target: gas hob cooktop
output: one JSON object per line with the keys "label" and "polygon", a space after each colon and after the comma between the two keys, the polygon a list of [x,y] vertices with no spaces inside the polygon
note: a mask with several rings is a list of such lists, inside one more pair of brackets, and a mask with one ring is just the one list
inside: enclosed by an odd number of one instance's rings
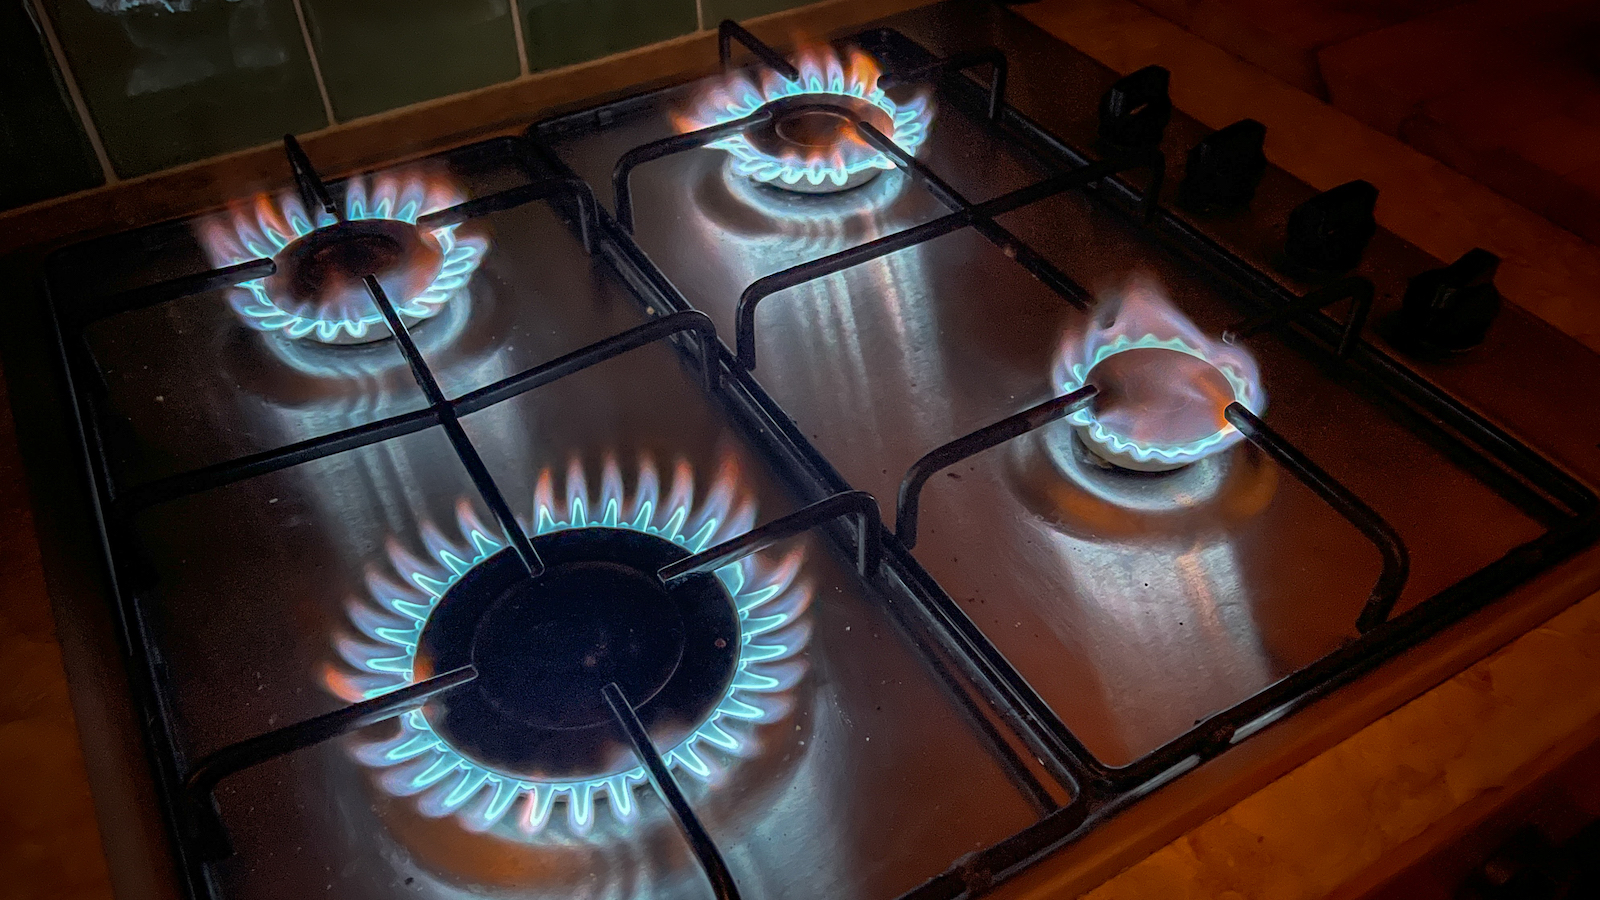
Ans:
{"label": "gas hob cooktop", "polygon": [[[1600,423],[1572,411],[1600,408],[1600,358],[1499,298],[1490,253],[1434,261],[1374,225],[1375,188],[1359,180],[1318,194],[1266,164],[1263,127],[1249,119],[1210,133],[1172,111],[1164,69],[1116,78],[1005,13],[946,4],[787,57],[724,22],[723,74],[543,121],[524,132],[342,180],[325,180],[292,136],[284,142],[293,188],[60,251],[49,263],[42,312],[59,344],[7,348],[10,371],[64,372],[60,403],[19,401],[24,443],[75,442],[88,472],[34,475],[87,487],[78,545],[98,547],[104,570],[52,581],[60,605],[111,608],[157,797],[182,889],[190,897],[749,897],[931,898],[979,895],[1254,734],[1564,562],[1594,576]],[[70,568],[71,541],[47,549],[47,565]]]}

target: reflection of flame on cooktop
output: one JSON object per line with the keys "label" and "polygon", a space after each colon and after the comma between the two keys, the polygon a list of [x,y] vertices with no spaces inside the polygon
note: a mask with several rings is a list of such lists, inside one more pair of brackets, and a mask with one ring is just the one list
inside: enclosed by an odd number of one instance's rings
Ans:
{"label": "reflection of flame on cooktop", "polygon": [[565,500],[558,502],[551,471],[539,473],[531,534],[547,570],[530,581],[518,562],[462,504],[457,541],[425,529],[431,560],[390,547],[391,562],[404,583],[369,575],[370,597],[351,602],[348,615],[360,634],[337,642],[346,666],[328,668],[329,689],[353,703],[470,662],[480,671],[475,682],[401,718],[394,737],[358,748],[358,760],[383,771],[380,783],[394,795],[416,796],[418,809],[429,816],[453,815],[469,830],[533,836],[547,828],[559,800],[569,834],[587,835],[604,806],[622,823],[639,815],[634,792],[647,778],[613,721],[600,692],[611,680],[623,687],[672,770],[702,783],[716,783],[727,761],[753,752],[749,729],[786,714],[785,692],[802,673],[796,656],[806,644],[809,589],[795,582],[802,556],[792,553],[776,566],[756,555],[666,589],[654,575],[660,566],[750,529],[755,507],[740,491],[737,467],[728,459],[697,505],[692,470],[680,460],[662,498],[660,477],[650,461],[642,461],[630,498],[615,460],[605,461],[598,498],[589,493],[582,467],[574,462],[567,471]]}
{"label": "reflection of flame on cooktop", "polygon": [[688,132],[747,117],[762,108],[772,113],[771,119],[708,145],[730,153],[736,173],[773,186],[804,193],[825,193],[845,190],[865,183],[895,164],[854,132],[856,120],[868,122],[912,155],[926,139],[933,112],[929,98],[924,93],[896,101],[877,86],[882,71],[871,57],[852,47],[843,57],[826,46],[801,51],[795,62],[801,77],[794,83],[767,69],[756,80],[741,72],[716,83],[698,95],[689,111],[674,118],[680,132]]}
{"label": "reflection of flame on cooktop", "polygon": [[1143,471],[1164,471],[1184,466],[1236,444],[1243,437],[1224,417],[1225,408],[1234,401],[1259,414],[1266,402],[1255,361],[1245,349],[1208,338],[1167,300],[1160,286],[1147,277],[1137,277],[1095,309],[1081,332],[1069,335],[1062,345],[1054,370],[1055,387],[1065,394],[1092,383],[1100,390],[1092,405],[1068,417],[1089,450],[1113,466]]}
{"label": "reflection of flame on cooktop", "polygon": [[233,292],[232,303],[246,323],[255,328],[328,343],[357,343],[388,338],[388,328],[361,279],[375,274],[404,321],[410,325],[432,317],[464,289],[488,248],[484,240],[459,234],[460,224],[424,230],[414,225],[419,217],[466,200],[460,188],[439,174],[414,170],[348,179],[345,185],[343,222],[319,209],[315,222],[297,195],[261,196],[202,222],[198,233],[215,267],[222,267],[261,258],[273,258],[279,269],[274,275],[244,283]]}

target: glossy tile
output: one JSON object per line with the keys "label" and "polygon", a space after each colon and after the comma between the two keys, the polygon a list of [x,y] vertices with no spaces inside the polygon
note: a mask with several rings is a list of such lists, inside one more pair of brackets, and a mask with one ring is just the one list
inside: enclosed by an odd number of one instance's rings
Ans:
{"label": "glossy tile", "polygon": [[72,105],[41,32],[24,3],[14,0],[0,5],[0,83],[6,87],[0,93],[0,172],[0,209],[9,209],[102,184],[102,173]]}
{"label": "glossy tile", "polygon": [[302,0],[309,30],[336,118],[342,121],[515,78],[520,73],[509,0]]}
{"label": "glossy tile", "polygon": [[536,71],[582,62],[689,33],[697,29],[696,0],[519,0],[530,68]]}
{"label": "glossy tile", "polygon": [[715,27],[717,23],[724,19],[743,20],[805,5],[811,0],[702,0],[702,10],[706,27]]}
{"label": "glossy tile", "polygon": [[286,132],[307,132],[327,124],[291,0],[44,0],[115,170],[125,178],[275,140]]}

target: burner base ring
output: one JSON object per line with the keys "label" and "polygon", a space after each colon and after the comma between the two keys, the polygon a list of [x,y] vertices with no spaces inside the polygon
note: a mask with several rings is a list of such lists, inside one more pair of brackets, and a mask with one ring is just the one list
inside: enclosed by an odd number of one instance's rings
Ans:
{"label": "burner base ring", "polygon": [[1116,468],[1152,473],[1173,471],[1234,446],[1243,437],[1226,419],[1223,412],[1230,402],[1252,403],[1250,383],[1226,366],[1217,363],[1178,340],[1143,344],[1135,342],[1105,352],[1080,375],[1068,379],[1060,387],[1069,392],[1091,383],[1100,390],[1091,405],[1068,416],[1084,446],[1097,458]]}

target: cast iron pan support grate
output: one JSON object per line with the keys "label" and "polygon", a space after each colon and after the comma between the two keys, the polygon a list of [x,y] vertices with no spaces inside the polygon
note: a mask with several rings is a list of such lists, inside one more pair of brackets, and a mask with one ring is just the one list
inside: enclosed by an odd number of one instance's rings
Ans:
{"label": "cast iron pan support grate", "polygon": [[991,122],[997,120],[1003,107],[1009,68],[1008,60],[1000,50],[991,47],[967,51],[901,72],[886,73],[879,78],[878,87],[889,90],[904,84],[939,79],[947,74],[988,65],[992,71],[988,92],[987,117]]}
{"label": "cast iron pan support grate", "polygon": [[[1038,276],[1081,309],[1086,305],[1087,293],[993,222],[996,217],[1054,195],[1081,188],[1097,180],[1126,169],[1149,165],[1149,159],[1116,158],[1086,165],[974,206],[961,201],[957,211],[921,224],[760,278],[742,292],[736,311],[736,343],[738,363],[747,370],[756,368],[755,312],[759,303],[776,293],[972,226],[1032,270],[1029,260],[1036,260]],[[859,126],[866,135],[880,134],[867,123]]]}
{"label": "cast iron pan support grate", "polygon": [[[857,122],[858,134],[955,211],[948,215],[758,279],[743,291],[736,310],[736,360],[746,371],[756,368],[755,310],[766,297],[972,225],[1051,288],[1080,309],[1088,305],[1088,292],[992,219],[1064,191],[1088,187],[1123,171],[1149,169],[1150,183],[1137,198],[1135,217],[1144,226],[1155,220],[1165,172],[1164,158],[1157,148],[1120,149],[1107,159],[1086,161],[1064,173],[977,205],[970,202],[929,168],[867,122]],[[1089,771],[1085,784],[1093,791],[1121,790],[1149,780],[1192,757],[1207,758],[1228,747],[1239,728],[1304,687],[1299,679],[1290,677],[1205,720],[1156,751],[1126,766],[1113,767],[1096,760],[969,619],[936,594],[934,603],[947,626],[957,629],[967,649],[983,659],[990,673],[1051,732],[1068,757]],[[1386,622],[1408,578],[1409,556],[1397,533],[1364,502],[1242,406],[1233,403],[1226,413],[1231,424],[1338,512],[1378,549],[1382,562],[1380,574],[1358,617],[1357,630],[1364,634]],[[901,486],[895,527],[900,550],[915,546],[920,490],[932,472],[1061,418],[1093,400],[1092,388],[1050,400],[931,451],[910,468]],[[1350,299],[1350,312],[1340,333],[1337,356],[1347,357],[1358,343],[1374,297],[1370,280],[1352,276],[1326,285],[1284,307],[1229,328],[1227,338],[1237,340],[1280,326],[1305,313]],[[623,229],[631,232],[634,220],[628,176],[638,164],[704,146],[765,116],[760,112],[748,118],[650,143],[623,154],[614,170],[613,187]],[[964,56],[919,65],[910,72],[940,78],[977,64],[976,57]],[[1002,102],[990,107],[991,119],[1006,111]]]}
{"label": "cast iron pan support grate", "polygon": [[[544,567],[460,422],[462,417],[638,348],[679,335],[691,336],[698,345],[707,391],[718,384],[719,345],[711,319],[696,311],[674,312],[450,400],[444,393],[401,318],[373,275],[363,278],[429,404],[427,408],[119,490],[108,475],[104,487],[113,504],[113,521],[126,524],[138,509],[436,426],[442,429],[529,575],[537,579]],[[476,671],[469,665],[347,707],[225,747],[203,759],[182,776],[186,804],[179,825],[203,859],[215,860],[232,852],[215,798],[215,789],[228,775],[399,715],[476,678]],[[857,569],[864,579],[874,577],[882,555],[878,505],[868,493],[848,492],[834,495],[664,568],[657,576],[664,582],[715,569],[844,515],[857,523]],[[661,754],[639,727],[633,708],[615,685],[607,686],[606,701],[720,898],[739,897],[719,852],[667,770]],[[97,319],[232,286],[275,273],[275,262],[263,259],[187,276],[111,296],[71,320],[76,345],[85,355],[84,328]],[[577,204],[580,240],[593,254],[598,210],[586,185],[576,178],[559,178],[516,187],[435,212],[419,220],[420,227],[439,227],[565,194]],[[293,136],[285,136],[285,150],[306,207],[339,215],[339,209]],[[123,526],[112,531],[131,544],[132,530]]]}
{"label": "cast iron pan support grate", "polygon": [[723,71],[727,72],[732,66],[732,44],[735,40],[754,53],[764,64],[792,84],[800,81],[800,72],[782,54],[760,40],[732,19],[725,19],[719,23],[718,32],[719,62]]}
{"label": "cast iron pan support grate", "polygon": [[1310,291],[1296,302],[1264,313],[1229,327],[1221,334],[1225,342],[1232,343],[1284,326],[1301,315],[1323,309],[1342,300],[1350,300],[1350,310],[1343,325],[1335,353],[1339,359],[1347,359],[1360,341],[1361,334],[1374,302],[1375,287],[1369,279],[1359,276],[1349,276]]}
{"label": "cast iron pan support grate", "polygon": [[[1353,522],[1380,549],[1385,569],[1361,613],[1360,637],[1197,725],[1187,733],[1126,766],[1107,767],[1085,749],[898,539],[884,543],[890,569],[905,583],[923,627],[993,704],[1019,717],[1013,725],[1054,771],[1066,770],[1075,798],[1011,837],[975,853],[903,896],[900,900],[942,900],[979,894],[1118,812],[1194,764],[1214,756],[1291,708],[1322,696],[1540,571],[1600,533],[1600,504],[1592,490],[1543,456],[1359,338],[1370,305],[1365,279],[1338,280],[1298,297],[1158,203],[1161,184],[1157,178],[1142,191],[1123,179],[1102,176],[1094,199],[1131,218],[1172,250],[1199,261],[1233,286],[1241,298],[1279,314],[1256,317],[1230,329],[1233,339],[1291,324],[1307,332],[1375,390],[1427,411],[1450,431],[1446,436],[1526,481],[1549,498],[1556,524],[1546,533],[1398,616],[1383,597],[1398,593],[1405,574],[1405,552],[1379,518],[1367,519],[1353,496],[1338,483],[1314,484],[1327,476],[1274,433],[1233,412],[1234,425]],[[855,36],[862,49],[903,64],[884,76],[894,83],[914,71],[938,77],[946,99],[977,115],[987,115],[998,135],[1052,165],[1073,171],[1102,162],[1045,130],[1015,109],[993,101],[995,88],[956,74],[968,66],[938,58],[896,31],[881,29]],[[644,161],[705,145],[716,138],[700,133],[669,138],[624,154],[613,176],[619,214],[613,236],[668,309],[691,309],[682,295],[629,238],[634,219],[627,173]],[[850,490],[847,481],[810,443],[750,373],[754,355],[744,351],[729,372],[730,389],[747,394],[778,440],[777,450],[803,465],[820,487],[832,491]],[[550,172],[573,173],[543,138],[583,125],[572,114],[537,125],[528,132]],[[1035,275],[1076,306],[1087,307],[1088,294],[1050,266],[1029,266]],[[970,206],[914,162],[895,160],[956,211]],[[1347,298],[1351,315],[1340,323],[1320,311]],[[1067,399],[1058,398],[1014,416],[1022,424]],[[1011,427],[1002,422],[978,433],[1003,434]],[[1158,154],[1149,167],[1164,164]]]}
{"label": "cast iron pan support grate", "polygon": [[927,481],[938,472],[988,449],[1059,420],[1089,405],[1098,394],[1098,388],[1090,384],[1068,394],[1051,399],[935,448],[917,460],[908,470],[899,487],[894,534],[908,551],[916,546],[921,492]]}

